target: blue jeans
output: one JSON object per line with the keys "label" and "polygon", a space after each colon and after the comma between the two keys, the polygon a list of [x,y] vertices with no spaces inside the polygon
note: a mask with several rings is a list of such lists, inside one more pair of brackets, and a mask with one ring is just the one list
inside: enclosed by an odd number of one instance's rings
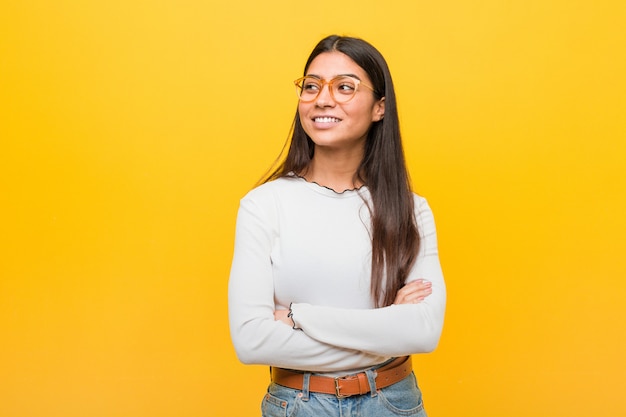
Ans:
{"label": "blue jeans", "polygon": [[371,390],[368,394],[339,398],[334,395],[309,392],[308,388],[309,374],[305,374],[303,390],[292,389],[277,384],[271,383],[262,402],[262,417],[393,417],[400,416],[427,417],[423,405],[421,392],[413,373],[393,385],[377,390],[375,384],[375,370],[366,371]]}

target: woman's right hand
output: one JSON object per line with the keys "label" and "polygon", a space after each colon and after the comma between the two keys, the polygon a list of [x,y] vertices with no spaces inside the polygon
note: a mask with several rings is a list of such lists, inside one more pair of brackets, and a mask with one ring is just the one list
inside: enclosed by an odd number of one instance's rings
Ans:
{"label": "woman's right hand", "polygon": [[403,286],[397,293],[393,304],[416,304],[422,302],[426,297],[432,293],[432,283],[424,279],[417,279],[419,280],[412,281]]}

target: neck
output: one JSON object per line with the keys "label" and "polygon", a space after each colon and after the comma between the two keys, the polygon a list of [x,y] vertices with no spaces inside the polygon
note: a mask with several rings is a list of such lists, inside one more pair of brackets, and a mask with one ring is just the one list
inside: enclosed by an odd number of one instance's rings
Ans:
{"label": "neck", "polygon": [[363,152],[327,152],[321,147],[317,147],[313,158],[309,166],[303,175],[307,180],[332,189],[338,192],[357,188],[363,185],[361,181],[356,178],[356,174],[363,157]]}

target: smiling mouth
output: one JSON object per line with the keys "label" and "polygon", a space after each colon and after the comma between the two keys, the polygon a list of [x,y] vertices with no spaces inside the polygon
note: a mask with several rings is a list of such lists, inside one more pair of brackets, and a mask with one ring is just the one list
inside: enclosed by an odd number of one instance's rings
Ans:
{"label": "smiling mouth", "polygon": [[312,119],[314,120],[313,121],[317,123],[337,123],[341,121],[342,120],[334,117],[316,117]]}

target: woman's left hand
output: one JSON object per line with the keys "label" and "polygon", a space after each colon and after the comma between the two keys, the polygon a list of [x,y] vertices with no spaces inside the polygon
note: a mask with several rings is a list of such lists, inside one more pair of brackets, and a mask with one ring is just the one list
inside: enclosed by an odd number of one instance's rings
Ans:
{"label": "woman's left hand", "polygon": [[422,302],[426,297],[432,293],[432,283],[423,279],[418,279],[407,284],[398,291],[393,304],[414,304]]}

